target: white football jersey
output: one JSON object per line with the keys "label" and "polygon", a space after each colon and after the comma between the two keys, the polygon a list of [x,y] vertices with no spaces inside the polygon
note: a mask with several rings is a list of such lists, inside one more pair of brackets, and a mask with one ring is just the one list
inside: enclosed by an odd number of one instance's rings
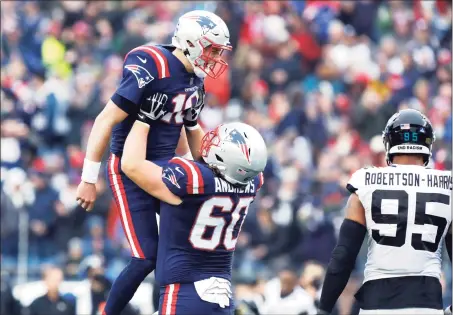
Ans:
{"label": "white football jersey", "polygon": [[368,253],[364,276],[364,282],[376,279],[417,275],[429,276],[440,278],[441,272],[441,255],[444,239],[451,223],[451,191],[452,180],[451,171],[441,171],[413,165],[393,165],[388,167],[379,168],[375,167],[360,169],[353,174],[347,186],[348,190],[357,194],[365,210],[366,222],[368,233]]}

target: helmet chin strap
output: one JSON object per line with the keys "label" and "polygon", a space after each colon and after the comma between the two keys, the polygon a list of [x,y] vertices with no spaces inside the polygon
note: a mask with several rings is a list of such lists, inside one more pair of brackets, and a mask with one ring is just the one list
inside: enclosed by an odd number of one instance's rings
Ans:
{"label": "helmet chin strap", "polygon": [[194,70],[194,72],[197,76],[198,77],[202,79],[206,77],[208,75],[197,67],[195,66],[193,66]]}
{"label": "helmet chin strap", "polygon": [[206,77],[207,76],[205,72],[204,72],[196,66],[195,65],[190,58],[190,54],[188,50],[189,49],[184,49],[186,50],[182,50],[183,53],[189,63],[192,67],[193,71],[197,77],[201,78],[202,79]]}

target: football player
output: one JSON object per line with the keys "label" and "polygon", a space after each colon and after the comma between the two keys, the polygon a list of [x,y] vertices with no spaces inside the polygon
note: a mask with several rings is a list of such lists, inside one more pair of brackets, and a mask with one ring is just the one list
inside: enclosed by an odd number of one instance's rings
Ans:
{"label": "football player", "polygon": [[431,150],[435,137],[431,124],[427,118],[417,110],[407,109],[397,113],[390,118],[383,132],[383,141],[385,145],[388,167],[380,168],[362,168],[353,174],[347,186],[351,194],[346,207],[346,216],[341,227],[338,243],[332,253],[325,279],[320,300],[320,313],[329,314],[346,285],[365,236],[368,232],[368,255],[364,273],[364,283],[356,295],[361,314],[443,314],[442,291],[440,280],[441,269],[442,242],[445,241],[446,248],[451,261],[452,242],[451,235],[451,172],[425,168],[431,155]]}
{"label": "football player", "polygon": [[[249,207],[263,183],[263,173],[267,159],[267,151],[265,143],[260,134],[251,126],[241,123],[230,123],[222,125],[203,136],[199,143],[200,150],[196,157],[202,157],[198,162],[176,157],[161,166],[146,159],[146,144],[149,134],[153,129],[153,121],[146,116],[139,114],[138,118],[127,138],[121,162],[125,173],[149,194],[161,200],[160,223],[160,235],[156,276],[161,286],[159,309],[159,314],[233,314],[234,308],[232,297],[231,278],[232,259],[238,236]],[[156,119],[163,114],[160,110],[155,110],[156,116],[152,119]]]}
{"label": "football player", "polygon": [[203,81],[206,76],[217,78],[226,70],[227,64],[222,58],[223,52],[231,50],[228,28],[222,19],[212,13],[204,11],[192,11],[180,17],[172,40],[172,46],[154,45],[146,45],[138,47],[129,52],[125,58],[122,80],[114,95],[96,119],[89,137],[82,175],[82,180],[77,191],[77,200],[84,209],[91,210],[96,198],[95,184],[97,180],[102,158],[110,136],[110,157],[106,166],[111,188],[116,201],[124,230],[132,251],[132,257],[128,265],[119,276],[112,287],[105,309],[107,315],[118,315],[133,295],[144,278],[155,269],[158,238],[156,214],[159,210],[159,201],[145,192],[124,174],[120,160],[123,153],[124,142],[131,129],[138,111],[149,116],[154,105],[161,105],[166,114],[152,122],[152,129],[148,136],[146,158],[160,164],[164,163],[174,157],[178,141],[179,155],[184,155],[188,151],[182,124],[185,128],[189,144],[193,142],[200,130],[197,123],[198,116],[203,107],[204,88]]}

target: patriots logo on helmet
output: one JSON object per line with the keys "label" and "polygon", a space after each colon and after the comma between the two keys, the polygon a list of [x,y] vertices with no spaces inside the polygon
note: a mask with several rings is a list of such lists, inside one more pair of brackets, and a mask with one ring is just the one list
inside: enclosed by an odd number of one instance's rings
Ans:
{"label": "patriots logo on helmet", "polygon": [[175,186],[178,188],[181,188],[177,180],[176,176],[173,171],[172,169],[168,168],[164,170],[162,174],[162,177],[167,179],[168,180]]}
{"label": "patriots logo on helmet", "polygon": [[242,152],[246,158],[247,161],[250,165],[250,155],[249,151],[250,149],[243,135],[235,129],[230,132],[230,133],[228,137],[228,140],[238,145]]}
{"label": "patriots logo on helmet", "polygon": [[133,64],[134,65],[126,65],[125,68],[133,73],[137,80],[139,89],[140,88],[142,88],[153,80],[154,80],[154,78],[148,71],[148,70],[141,66]]}
{"label": "patriots logo on helmet", "polygon": [[205,16],[189,16],[188,19],[192,19],[196,21],[201,27],[203,32],[203,34],[205,34],[209,31],[213,29],[218,25],[215,23],[209,18]]}

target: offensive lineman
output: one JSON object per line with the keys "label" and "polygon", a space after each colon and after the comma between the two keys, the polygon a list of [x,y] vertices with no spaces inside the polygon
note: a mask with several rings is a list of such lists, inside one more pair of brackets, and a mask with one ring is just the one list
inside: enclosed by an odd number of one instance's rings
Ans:
{"label": "offensive lineman", "polygon": [[[146,144],[149,132],[154,128],[151,119],[139,113],[138,118],[127,138],[122,159],[123,171],[148,193],[161,200],[160,225],[160,235],[156,275],[161,287],[159,309],[159,314],[171,315],[178,314],[234,314],[231,283],[231,271],[233,254],[239,233],[249,207],[263,183],[263,172],[267,161],[267,151],[265,143],[260,134],[252,127],[242,123],[230,123],[222,125],[205,135],[199,143],[200,151],[194,158],[201,161],[192,161],[177,157],[172,159],[162,167],[146,159]],[[165,112],[156,107],[152,110],[154,119],[159,119]]]}
{"label": "offensive lineman", "polygon": [[129,178],[124,174],[120,161],[125,140],[131,129],[138,111],[148,116],[156,104],[163,105],[167,113],[158,120],[152,122],[153,127],[148,136],[146,158],[160,164],[165,163],[174,157],[177,145],[181,156],[187,152],[187,147],[182,125],[184,124],[189,144],[197,142],[201,131],[197,123],[198,116],[202,110],[204,94],[203,81],[206,76],[217,78],[224,72],[228,65],[222,58],[222,53],[227,50],[231,50],[228,28],[222,19],[213,13],[202,11],[191,11],[180,17],[172,40],[172,46],[156,45],[147,45],[136,48],[129,52],[125,59],[122,79],[120,85],[104,109],[96,119],[88,141],[81,182],[77,191],[77,200],[84,209],[91,210],[96,198],[96,184],[103,154],[110,136],[111,140],[110,148],[111,154],[106,166],[111,188],[118,207],[122,224],[131,248],[133,257],[114,283],[104,310],[106,315],[119,315],[146,276],[155,269],[158,238],[156,215],[159,211],[159,201],[142,190]]}
{"label": "offensive lineman", "polygon": [[406,109],[397,113],[390,118],[383,133],[383,139],[387,155],[388,168],[362,168],[353,174],[347,186],[351,194],[346,207],[346,217],[341,227],[338,243],[332,254],[323,286],[319,307],[322,314],[330,313],[348,280],[364,238],[368,231],[368,255],[364,275],[364,283],[356,295],[362,314],[443,314],[442,291],[440,282],[442,243],[445,239],[446,248],[451,261],[452,242],[451,235],[451,172],[425,168],[431,155],[431,150],[435,137],[431,124],[425,116],[416,110]]}

